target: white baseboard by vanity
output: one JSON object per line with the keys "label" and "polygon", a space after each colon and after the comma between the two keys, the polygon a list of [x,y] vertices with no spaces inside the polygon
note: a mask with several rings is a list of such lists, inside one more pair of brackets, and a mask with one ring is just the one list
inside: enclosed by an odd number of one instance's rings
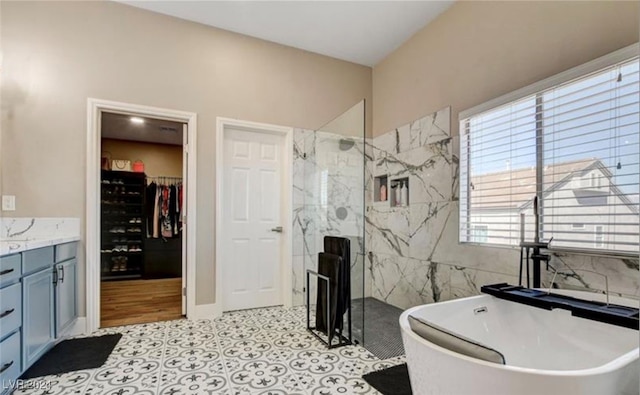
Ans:
{"label": "white baseboard by vanity", "polygon": [[64,338],[76,336],[81,335],[87,335],[90,333],[86,333],[86,317],[77,317],[73,323],[58,337],[60,338]]}
{"label": "white baseboard by vanity", "polygon": [[195,305],[195,311],[193,315],[188,317],[190,319],[211,319],[216,318],[222,315],[222,313],[219,306],[215,303],[212,304]]}

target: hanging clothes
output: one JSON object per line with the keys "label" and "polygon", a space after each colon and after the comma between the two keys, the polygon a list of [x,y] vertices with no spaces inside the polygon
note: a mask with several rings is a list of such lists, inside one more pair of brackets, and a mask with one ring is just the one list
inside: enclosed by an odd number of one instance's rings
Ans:
{"label": "hanging clothes", "polygon": [[170,189],[168,185],[163,185],[161,193],[160,212],[160,218],[161,236],[165,238],[169,238],[173,237],[170,215],[170,203],[169,199],[170,195]]}
{"label": "hanging clothes", "polygon": [[148,237],[153,237],[154,221],[154,213],[156,197],[157,188],[157,184],[155,182],[151,182],[146,188],[145,195],[145,213],[146,235]]}
{"label": "hanging clothes", "polygon": [[157,184],[154,196],[154,203],[153,224],[153,228],[152,237],[154,238],[158,238],[159,236],[159,218],[160,214],[159,207],[161,186]]}
{"label": "hanging clothes", "polygon": [[147,227],[147,237],[152,238],[168,238],[177,237],[181,234],[182,228],[182,198],[183,194],[181,182],[174,183],[162,182],[162,176],[159,182],[153,181],[147,186],[145,204],[145,219]]}
{"label": "hanging clothes", "polygon": [[172,185],[168,188],[170,189],[169,196],[169,217],[170,219],[172,236],[177,236],[179,232],[178,231],[178,214],[177,210],[178,206],[177,185]]}

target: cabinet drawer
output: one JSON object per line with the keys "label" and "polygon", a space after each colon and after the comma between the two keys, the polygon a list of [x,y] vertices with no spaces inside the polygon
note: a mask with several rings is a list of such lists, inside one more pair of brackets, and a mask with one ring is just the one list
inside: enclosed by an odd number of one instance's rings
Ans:
{"label": "cabinet drawer", "polygon": [[69,243],[61,244],[55,246],[55,261],[56,263],[65,261],[76,257],[77,251],[77,242],[71,242]]}
{"label": "cabinet drawer", "polygon": [[6,256],[0,258],[0,286],[13,282],[20,278],[21,274],[21,257],[20,253],[15,255]]}
{"label": "cabinet drawer", "polygon": [[13,380],[17,379],[21,371],[20,335],[21,333],[17,332],[12,335],[0,343],[0,383],[4,383],[8,384],[9,380]]}
{"label": "cabinet drawer", "polygon": [[22,318],[22,283],[17,283],[15,284],[0,290],[0,338],[1,338],[8,334],[19,327],[20,327]]}
{"label": "cabinet drawer", "polygon": [[42,248],[26,251],[22,253],[22,263],[23,273],[26,274],[34,272],[40,269],[48,267],[53,265],[54,261],[54,246]]}

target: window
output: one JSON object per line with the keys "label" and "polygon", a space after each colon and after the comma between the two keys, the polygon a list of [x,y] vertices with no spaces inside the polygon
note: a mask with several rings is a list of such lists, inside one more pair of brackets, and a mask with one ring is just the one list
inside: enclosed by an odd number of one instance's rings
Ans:
{"label": "window", "polygon": [[638,252],[638,205],[640,164],[639,93],[639,65],[636,46],[632,46],[494,100],[460,114],[460,242],[519,246],[522,224],[526,240],[533,241],[535,236],[534,197],[538,196],[539,239],[545,241],[553,240],[552,247],[562,249],[597,249],[609,253],[633,254]]}
{"label": "window", "polygon": [[487,241],[488,230],[488,226],[484,225],[474,225],[472,230],[471,237],[471,242],[480,243],[486,243]]}

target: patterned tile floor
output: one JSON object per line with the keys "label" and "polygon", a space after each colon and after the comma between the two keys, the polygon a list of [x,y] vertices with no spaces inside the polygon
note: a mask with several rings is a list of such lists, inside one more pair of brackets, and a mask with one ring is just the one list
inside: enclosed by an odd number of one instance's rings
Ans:
{"label": "patterned tile floor", "polygon": [[95,334],[120,333],[124,334],[103,368],[44,377],[36,380],[50,381],[51,385],[48,389],[17,390],[14,394],[36,394],[40,395],[69,394],[147,395],[214,394],[328,395],[333,394],[380,394],[360,378],[364,373],[403,363],[404,356],[382,361],[378,359],[362,347],[350,346],[329,350],[305,329],[305,308],[269,308],[227,313],[218,319],[193,321],[181,320],[104,329]]}

